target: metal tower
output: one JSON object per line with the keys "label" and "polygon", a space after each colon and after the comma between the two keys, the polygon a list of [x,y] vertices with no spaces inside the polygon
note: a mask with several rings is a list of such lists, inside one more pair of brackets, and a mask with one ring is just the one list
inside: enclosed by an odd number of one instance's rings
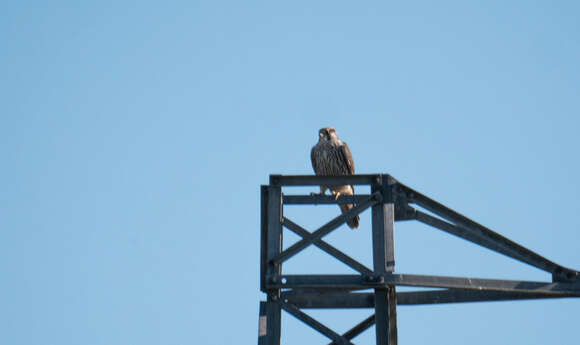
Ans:
{"label": "metal tower", "polygon": [[[281,310],[287,312],[332,340],[332,344],[351,344],[352,339],[375,324],[377,345],[397,345],[396,306],[442,303],[573,297],[580,297],[580,272],[559,265],[483,226],[406,186],[387,174],[343,176],[292,176],[270,175],[270,184],[261,186],[261,291],[267,294],[267,301],[260,302],[258,345],[279,345],[281,336]],[[553,274],[551,282],[541,282],[419,275],[395,273],[394,242],[394,223],[408,220],[415,220]],[[368,268],[321,239],[366,208],[372,208],[372,236],[373,268]],[[356,275],[283,275],[282,263],[312,244],[360,273]],[[312,233],[283,216],[284,204],[338,204],[353,203],[357,205],[347,213],[334,218]],[[374,308],[375,314],[364,320],[342,335],[335,332],[301,310],[307,308]],[[283,195],[282,186],[350,185],[370,185],[372,194],[337,197],[318,195]],[[283,251],[282,246],[283,227],[303,238]],[[396,292],[396,286],[431,287],[435,290],[405,292]],[[416,209],[410,205],[416,205],[436,215],[436,217]],[[370,290],[373,292],[354,292],[358,290]]]}

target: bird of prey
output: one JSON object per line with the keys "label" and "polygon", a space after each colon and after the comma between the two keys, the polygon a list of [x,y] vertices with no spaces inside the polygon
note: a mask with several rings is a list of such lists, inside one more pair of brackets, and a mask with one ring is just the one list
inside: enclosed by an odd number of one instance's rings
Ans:
{"label": "bird of prey", "polygon": [[[346,143],[339,139],[335,129],[331,127],[326,127],[319,130],[319,142],[311,149],[311,160],[314,171],[316,175],[327,176],[338,176],[351,175],[355,173],[354,163],[351,152]],[[330,189],[333,195],[337,198],[341,195],[354,195],[354,186],[350,185],[344,185],[342,186],[320,186],[320,192],[324,195],[327,189]],[[359,217],[358,215],[347,221],[348,226],[352,229],[358,228],[359,224]],[[346,213],[355,206],[352,204],[339,204],[342,213]]]}

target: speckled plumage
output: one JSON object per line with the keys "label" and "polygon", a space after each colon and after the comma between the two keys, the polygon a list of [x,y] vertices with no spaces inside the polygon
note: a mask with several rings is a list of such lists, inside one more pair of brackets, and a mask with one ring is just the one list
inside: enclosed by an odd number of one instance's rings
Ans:
{"label": "speckled plumage", "polygon": [[[351,175],[355,173],[354,163],[351,152],[346,143],[339,139],[334,128],[330,127],[326,127],[319,130],[319,142],[311,149],[311,160],[314,171],[316,175],[329,176],[338,176]],[[326,189],[330,189],[334,195],[354,195],[354,186],[350,185],[343,186],[320,186],[321,194],[325,193]],[[357,216],[347,221],[348,226],[353,229],[358,228],[359,224],[359,217]],[[339,205],[343,214],[352,208],[352,204]]]}

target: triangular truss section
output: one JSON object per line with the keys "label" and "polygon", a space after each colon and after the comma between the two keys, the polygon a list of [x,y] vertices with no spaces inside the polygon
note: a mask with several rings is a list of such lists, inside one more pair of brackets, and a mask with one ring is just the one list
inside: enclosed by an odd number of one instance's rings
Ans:
{"label": "triangular truss section", "polygon": [[[423,305],[428,304],[572,297],[580,297],[580,272],[559,265],[408,187],[386,174],[343,176],[292,176],[270,175],[270,184],[261,187],[261,290],[267,294],[267,301],[260,302],[259,345],[279,345],[281,334],[281,310],[287,312],[330,339],[331,344],[352,344],[352,339],[375,324],[377,345],[397,345],[396,305]],[[552,274],[552,281],[546,282],[419,275],[395,273],[394,246],[394,222],[413,220],[420,222]],[[373,265],[372,270],[322,239],[351,218],[371,208]],[[312,244],[360,274],[357,275],[286,275],[282,273],[282,264]],[[345,204],[355,204],[349,212],[339,215],[317,229],[311,231],[285,217],[283,210],[286,205]],[[343,334],[338,334],[303,311],[309,308],[372,308],[376,312]],[[372,193],[337,197],[313,194],[309,195],[284,195],[281,187],[290,186],[321,186],[349,185],[369,185]],[[283,250],[283,227],[301,237],[298,241]],[[410,286],[436,289],[404,292],[396,292],[396,286]],[[359,292],[371,288],[373,292]]]}

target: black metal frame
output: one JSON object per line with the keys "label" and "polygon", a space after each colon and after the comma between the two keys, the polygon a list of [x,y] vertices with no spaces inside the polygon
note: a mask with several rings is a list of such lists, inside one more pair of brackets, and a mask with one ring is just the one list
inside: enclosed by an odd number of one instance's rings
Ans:
{"label": "black metal frame", "polygon": [[[456,212],[406,186],[387,174],[344,176],[314,176],[310,175],[292,176],[270,175],[270,184],[261,187],[261,290],[267,294],[267,301],[260,303],[259,345],[279,345],[281,333],[281,310],[286,311],[332,340],[331,344],[352,344],[350,340],[375,324],[377,345],[397,345],[396,305],[422,305],[429,304],[576,297],[580,297],[580,272],[559,265]],[[416,220],[550,273],[553,277],[551,282],[520,281],[402,274],[394,274],[394,223],[405,220]],[[372,209],[373,270],[367,267],[321,239],[367,208]],[[282,263],[310,245],[314,245],[360,273],[360,275],[282,275]],[[354,203],[355,207],[331,220],[313,233],[283,216],[283,205],[339,204]],[[342,335],[338,334],[303,312],[300,308],[374,308],[376,312]],[[321,195],[283,195],[282,186],[350,185],[370,185],[372,194],[337,197]],[[282,244],[284,227],[303,238],[284,251]],[[396,286],[432,287],[439,289],[396,293]],[[438,216],[436,217],[416,209],[410,205],[416,205]],[[374,292],[354,292],[369,289]]]}

